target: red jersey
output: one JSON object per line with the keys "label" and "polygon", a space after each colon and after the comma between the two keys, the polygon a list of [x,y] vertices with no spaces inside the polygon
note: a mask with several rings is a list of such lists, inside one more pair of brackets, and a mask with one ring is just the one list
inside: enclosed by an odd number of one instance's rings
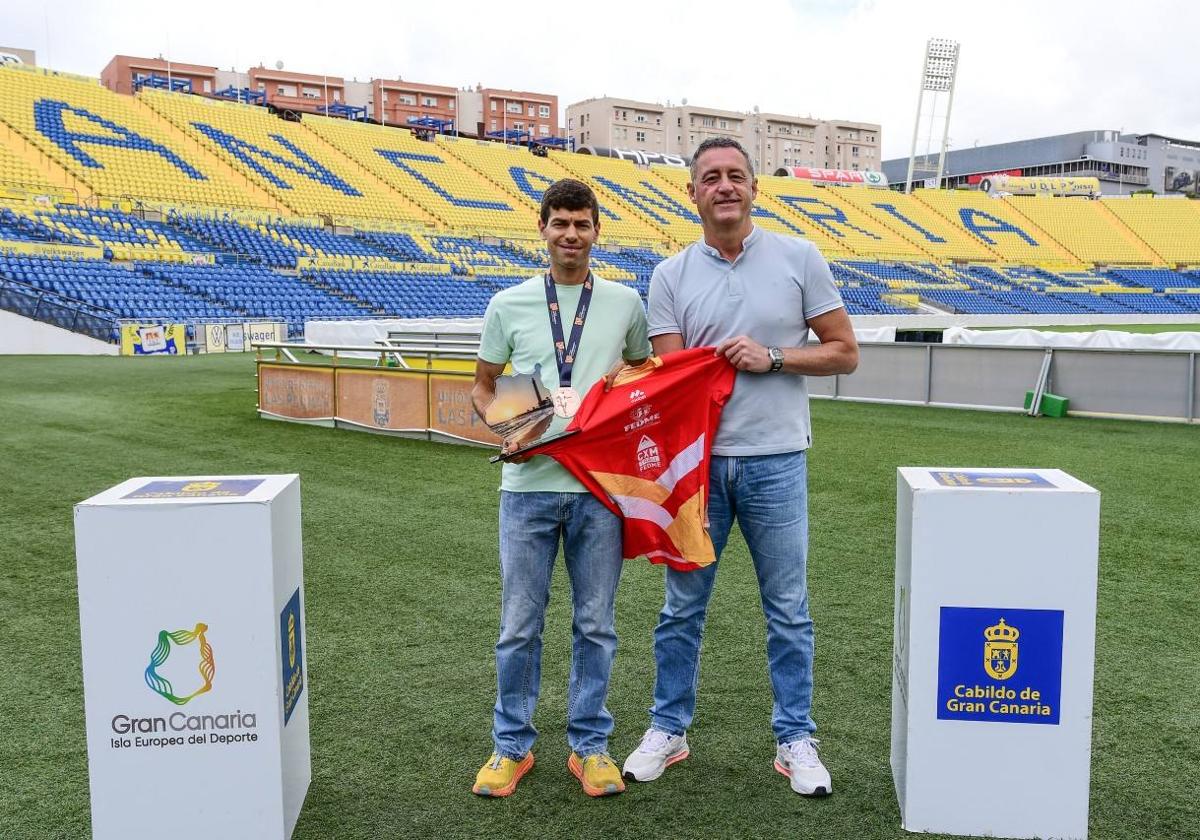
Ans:
{"label": "red jersey", "polygon": [[678,570],[694,570],[715,562],[715,552],[706,528],[710,452],[722,409],[733,389],[736,370],[723,356],[715,356],[712,347],[688,349],[650,359],[638,368],[623,372],[607,393],[602,379],[587,394],[567,430],[579,433],[535,449],[556,459],[598,499],[623,519],[625,559],[645,555],[653,563],[665,563]]}

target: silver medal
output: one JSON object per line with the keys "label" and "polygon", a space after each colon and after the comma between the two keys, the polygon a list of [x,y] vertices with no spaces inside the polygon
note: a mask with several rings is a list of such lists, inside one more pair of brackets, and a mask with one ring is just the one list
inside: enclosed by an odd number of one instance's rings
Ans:
{"label": "silver medal", "polygon": [[552,399],[555,415],[561,418],[570,419],[577,413],[581,403],[581,397],[573,387],[565,386],[555,390],[552,395]]}

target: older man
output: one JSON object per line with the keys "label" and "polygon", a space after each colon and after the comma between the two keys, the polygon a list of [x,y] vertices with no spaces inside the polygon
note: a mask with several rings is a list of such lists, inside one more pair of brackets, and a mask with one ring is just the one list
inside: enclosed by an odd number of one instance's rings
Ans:
{"label": "older man", "polygon": [[[710,477],[709,530],[719,557],[736,519],[749,548],[759,583],[767,630],[768,665],[774,697],[772,724],[777,743],[774,765],[799,795],[820,796],[832,793],[831,777],[819,758],[811,714],[813,637],[807,594],[807,453],[811,440],[806,376],[851,373],[857,366],[858,350],[853,330],[825,260],[811,242],[766,231],[751,222],[757,183],[747,151],[731,138],[704,140],[692,157],[689,193],[702,220],[703,237],[655,268],[649,295],[649,334],[657,355],[688,347],[713,345],[739,369],[733,394],[724,410],[713,446]],[[655,634],[656,678],[649,730],[623,766],[625,778],[649,782],[689,754],[686,733],[695,713],[702,633],[719,562],[697,571],[666,571],[666,599]],[[810,329],[820,338],[820,345],[807,346]]]}

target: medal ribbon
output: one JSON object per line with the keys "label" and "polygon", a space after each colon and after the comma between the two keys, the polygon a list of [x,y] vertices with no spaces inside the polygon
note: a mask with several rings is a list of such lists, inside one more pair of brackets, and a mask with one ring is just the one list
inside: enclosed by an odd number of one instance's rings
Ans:
{"label": "medal ribbon", "polygon": [[574,317],[569,340],[565,340],[561,317],[561,310],[552,276],[548,271],[545,276],[545,291],[558,370],[560,387],[570,387],[572,371],[593,292],[593,279],[590,271],[584,282]]}

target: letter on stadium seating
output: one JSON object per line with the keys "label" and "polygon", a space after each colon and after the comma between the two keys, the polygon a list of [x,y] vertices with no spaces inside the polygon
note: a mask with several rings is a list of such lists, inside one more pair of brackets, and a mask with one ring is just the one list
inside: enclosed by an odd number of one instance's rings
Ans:
{"label": "letter on stadium seating", "polygon": [[[34,117],[37,130],[66,151],[85,167],[101,169],[106,167],[81,148],[81,144],[111,147],[156,154],[168,161],[194,180],[208,180],[205,176],[169,149],[123,126],[85,110],[57,100],[41,99],[34,103]],[[67,130],[64,121],[64,112],[69,112],[107,130],[111,134],[95,134]]]}
{"label": "letter on stadium seating", "polygon": [[296,158],[289,159],[204,123],[192,122],[194,126],[206,136],[241,160],[273,184],[282,189],[292,189],[291,185],[261,163],[265,160],[279,165],[320,184],[354,197],[362,196],[361,192],[335,175],[281,135],[271,134],[272,139]]}
{"label": "letter on stadium seating", "polygon": [[376,152],[385,159],[454,206],[477,209],[513,211],[512,207],[502,202],[465,199],[454,195],[424,174],[408,162],[440,165],[445,162],[435,155],[421,154],[396,150],[375,148]]}
{"label": "letter on stadium seating", "polygon": [[[882,240],[882,237],[850,222],[841,209],[815,198],[805,196],[789,195],[780,195],[776,197],[838,237],[844,237],[844,232],[835,227],[835,223],[857,231],[876,240]],[[814,208],[818,206],[826,208],[829,212],[819,212]]]}

